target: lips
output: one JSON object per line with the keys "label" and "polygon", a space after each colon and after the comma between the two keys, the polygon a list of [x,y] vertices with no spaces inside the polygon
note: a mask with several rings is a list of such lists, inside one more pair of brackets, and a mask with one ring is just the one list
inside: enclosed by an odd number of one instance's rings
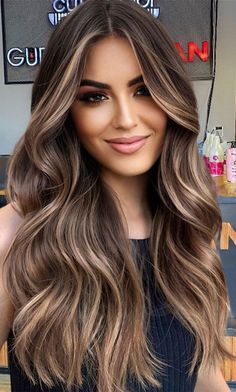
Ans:
{"label": "lips", "polygon": [[109,144],[112,149],[119,153],[126,154],[131,154],[139,150],[145,145],[147,140],[150,135],[146,136],[135,136],[127,138],[115,138],[107,140],[105,141]]}
{"label": "lips", "polygon": [[135,136],[127,138],[115,138],[107,140],[105,140],[109,143],[127,144],[131,144],[132,143],[137,142],[148,137],[149,135],[147,136]]}

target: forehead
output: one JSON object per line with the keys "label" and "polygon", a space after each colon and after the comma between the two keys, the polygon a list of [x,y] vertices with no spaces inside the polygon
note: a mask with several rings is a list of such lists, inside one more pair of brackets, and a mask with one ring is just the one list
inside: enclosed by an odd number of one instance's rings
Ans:
{"label": "forehead", "polygon": [[98,81],[103,81],[112,84],[114,83],[116,78],[122,79],[126,81],[142,73],[139,63],[129,42],[126,38],[110,36],[97,41],[90,51],[87,59],[85,71],[83,77],[86,78],[92,78]]}

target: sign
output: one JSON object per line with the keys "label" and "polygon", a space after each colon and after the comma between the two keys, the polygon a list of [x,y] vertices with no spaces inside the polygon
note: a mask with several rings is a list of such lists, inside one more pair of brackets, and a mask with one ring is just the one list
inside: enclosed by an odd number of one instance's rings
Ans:
{"label": "sign", "polygon": [[[4,72],[6,84],[15,83],[32,83],[42,60],[44,51],[51,33],[58,23],[76,7],[87,0],[1,0],[2,12]],[[210,79],[214,78],[215,37],[217,6],[217,0],[179,0],[175,2],[171,0],[132,0],[162,22],[172,38],[178,53],[191,79]]]}
{"label": "sign", "polygon": [[236,197],[225,197],[219,196],[218,200],[221,211],[222,219],[222,229],[218,241],[216,248],[217,248],[222,264],[228,288],[231,310],[232,317],[236,319]]}

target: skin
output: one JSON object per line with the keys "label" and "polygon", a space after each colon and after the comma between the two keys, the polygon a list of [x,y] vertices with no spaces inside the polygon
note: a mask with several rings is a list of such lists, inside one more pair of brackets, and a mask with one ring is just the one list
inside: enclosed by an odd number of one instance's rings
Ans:
{"label": "skin", "polygon": [[[147,205],[146,191],[147,187],[147,174],[160,155],[166,131],[167,115],[154,101],[143,81],[137,83],[131,86],[127,85],[129,81],[143,74],[130,45],[126,39],[110,36],[99,41],[90,52],[82,80],[90,79],[110,85],[110,89],[99,88],[87,85],[79,86],[77,98],[70,109],[81,142],[85,148],[101,165],[101,175],[104,181],[115,191],[121,204],[127,223],[130,238],[144,238],[149,235],[151,226],[151,217]],[[107,140],[114,138],[137,136],[148,136],[144,147],[131,154],[124,154],[113,150]],[[84,96],[88,93],[98,93],[95,96],[84,102]]]}
{"label": "skin", "polygon": [[[111,89],[99,88],[94,86],[82,85],[78,87],[77,98],[71,108],[71,114],[81,142],[86,150],[97,160],[101,167],[101,176],[117,195],[121,205],[128,227],[129,238],[145,238],[149,236],[151,227],[151,218],[147,203],[147,173],[157,160],[161,153],[166,131],[167,115],[150,96],[144,82],[140,82],[128,87],[128,82],[138,76],[142,75],[142,71],[130,45],[127,39],[109,36],[103,39],[94,46],[89,55],[85,73],[82,80],[88,79],[109,84]],[[226,392],[230,391],[218,366],[216,370],[209,373],[202,371],[198,376],[195,392]],[[149,136],[144,146],[133,154],[123,154],[113,150],[106,140],[113,138],[134,136],[135,135],[144,135]],[[98,94],[92,97],[85,101],[83,95],[89,93]]]}
{"label": "skin", "polygon": [[198,374],[197,383],[195,388],[195,392],[230,392],[230,390],[226,382],[225,381],[223,376],[219,365],[216,369],[211,371],[211,372],[202,371],[202,372]]}
{"label": "skin", "polygon": [[[136,94],[141,84],[127,88],[127,82],[142,73],[131,49],[125,40],[109,38],[96,45],[89,57],[85,77],[108,83],[112,86],[110,91],[98,90],[107,98],[96,105],[85,105],[83,101],[76,100],[72,107],[72,115],[82,142],[89,152],[95,157],[102,167],[102,175],[104,179],[116,192],[119,197],[129,225],[130,238],[141,238],[147,236],[150,228],[150,217],[147,211],[146,196],[147,172],[155,162],[161,152],[161,147],[164,139],[167,119],[166,115],[156,104],[149,95]],[[22,222],[22,217],[9,205],[0,210],[0,262],[4,259],[16,232]],[[151,135],[145,147],[133,154],[125,156],[115,152],[104,142],[104,138],[117,137],[145,133]],[[202,371],[198,376],[195,392],[230,392],[218,365],[216,370],[209,373]],[[6,316],[0,319],[0,349],[6,340],[14,317],[14,308],[8,296],[2,288],[1,273],[0,267],[0,313]],[[84,86],[78,89],[79,95],[86,91],[98,91],[93,87]]]}

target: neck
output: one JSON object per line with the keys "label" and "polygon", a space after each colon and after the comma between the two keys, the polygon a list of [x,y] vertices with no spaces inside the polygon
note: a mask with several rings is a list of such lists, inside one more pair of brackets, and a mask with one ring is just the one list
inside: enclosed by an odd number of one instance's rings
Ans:
{"label": "neck", "polygon": [[152,221],[150,209],[148,203],[147,191],[148,185],[148,174],[143,174],[138,176],[128,177],[116,175],[113,173],[103,172],[102,177],[103,181],[109,186],[116,195],[116,196],[119,201],[119,207],[121,207],[123,219],[127,229],[129,238],[146,238],[150,236]]}

